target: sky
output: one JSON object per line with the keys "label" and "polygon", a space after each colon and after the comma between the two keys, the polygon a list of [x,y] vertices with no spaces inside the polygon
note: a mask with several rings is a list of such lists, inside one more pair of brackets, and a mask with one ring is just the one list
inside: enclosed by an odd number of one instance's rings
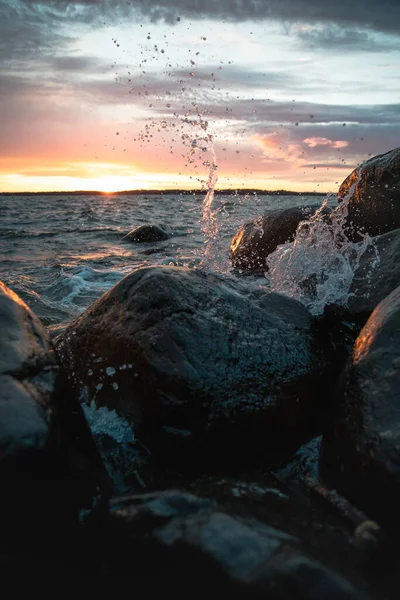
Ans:
{"label": "sky", "polygon": [[217,188],[238,190],[247,188],[334,192],[353,168],[371,156],[400,146],[400,0],[197,0],[97,0],[0,0],[0,192],[72,190],[97,190],[107,192],[130,189],[200,189],[208,185],[210,171],[218,176]]}

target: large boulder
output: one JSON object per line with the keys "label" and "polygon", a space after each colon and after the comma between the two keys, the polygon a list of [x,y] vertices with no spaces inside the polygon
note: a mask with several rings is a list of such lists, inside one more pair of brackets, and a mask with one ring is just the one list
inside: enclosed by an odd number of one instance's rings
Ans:
{"label": "large boulder", "polygon": [[375,309],[355,342],[352,360],[343,375],[340,391],[340,409],[323,436],[320,461],[321,473],[326,481],[380,521],[400,524],[399,506],[400,500],[400,287],[398,287]]}
{"label": "large boulder", "polygon": [[13,507],[28,496],[32,510],[36,501],[44,508],[45,496],[50,504],[54,502],[54,494],[61,493],[66,495],[58,500],[59,505],[67,502],[67,495],[72,494],[71,502],[80,501],[91,504],[96,486],[104,475],[100,461],[80,405],[71,398],[71,391],[59,370],[56,358],[48,337],[41,322],[15,293],[0,282],[0,475],[2,484],[1,505],[8,504]]}
{"label": "large boulder", "polygon": [[280,245],[293,240],[299,223],[313,215],[320,205],[293,207],[288,209],[271,211],[265,215],[257,218],[239,228],[232,240],[230,247],[230,258],[233,266],[239,270],[248,272],[255,271],[268,271],[268,266],[266,260],[269,255]]}
{"label": "large boulder", "polygon": [[396,148],[384,154],[376,156],[366,161],[352,172],[341,185],[338,194],[338,200],[341,204],[345,199],[348,213],[346,217],[346,234],[352,241],[358,241],[366,233],[372,236],[380,235],[400,227],[400,148]]}
{"label": "large boulder", "polygon": [[378,304],[400,285],[400,228],[382,235],[374,237],[371,243],[361,257],[352,282],[346,308],[353,316],[357,317],[366,315],[365,321]]}
{"label": "large boulder", "polygon": [[127,241],[135,243],[151,243],[159,241],[163,241],[169,239],[173,234],[172,230],[169,226],[165,225],[141,225],[132,230],[127,234],[123,237],[123,241]]}
{"label": "large boulder", "polygon": [[85,400],[114,409],[133,424],[136,436],[162,460],[171,461],[171,456],[191,469],[198,463],[216,466],[221,463],[233,465],[243,460],[264,461],[292,451],[320,428],[329,394],[320,392],[330,385],[324,378],[327,363],[313,336],[311,318],[305,307],[295,300],[259,289],[249,292],[243,287],[219,276],[179,267],[156,266],[139,269],[128,275],[72,323],[58,339],[57,350],[76,390]]}
{"label": "large boulder", "polygon": [[211,590],[216,595],[238,598],[259,598],[266,597],[271,600],[335,600],[355,600],[364,597],[348,582],[320,563],[305,555],[300,541],[286,532],[249,518],[242,518],[228,513],[214,501],[175,490],[112,501],[108,524],[108,541],[101,550],[103,560],[107,556],[108,573],[117,581],[131,573],[136,590],[144,587],[150,596],[173,591],[174,596],[201,598]]}

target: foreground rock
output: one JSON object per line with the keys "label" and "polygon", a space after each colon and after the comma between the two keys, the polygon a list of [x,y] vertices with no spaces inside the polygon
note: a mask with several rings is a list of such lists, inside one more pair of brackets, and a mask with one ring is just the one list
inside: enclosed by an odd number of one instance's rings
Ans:
{"label": "foreground rock", "polygon": [[400,501],[400,286],[375,309],[356,341],[352,361],[343,377],[341,392],[341,406],[337,416],[323,437],[320,462],[322,475],[329,484],[336,488],[379,521],[392,525],[400,523],[399,505]]}
{"label": "foreground rock", "polygon": [[349,583],[324,566],[304,555],[300,541],[291,535],[255,520],[242,518],[228,514],[212,500],[173,490],[167,492],[114,500],[108,522],[111,544],[105,551],[110,557],[108,564],[109,571],[114,577],[134,573],[133,581],[137,586],[144,582],[148,593],[172,590],[179,595],[190,590],[190,596],[202,597],[212,588],[213,594],[223,593],[235,598],[256,598],[267,597],[271,600],[305,600],[326,599],[349,600],[363,597]]}
{"label": "foreground rock", "polygon": [[400,229],[372,238],[372,244],[361,257],[359,266],[355,273],[350,290],[350,295],[347,304],[347,308],[353,316],[359,316],[366,315],[365,321],[370,314],[381,301],[400,285]]}
{"label": "foreground rock", "polygon": [[400,147],[384,154],[373,157],[354,170],[343,182],[338,193],[339,203],[346,199],[348,210],[346,233],[351,240],[358,241],[366,232],[371,236],[380,235],[400,227]]}
{"label": "foreground rock", "polygon": [[20,500],[25,504],[29,496],[29,506],[25,506],[24,511],[35,510],[35,502],[39,503],[41,509],[45,510],[45,503],[54,503],[54,495],[65,494],[57,499],[58,509],[67,502],[69,494],[75,497],[70,502],[91,502],[95,493],[96,477],[103,477],[103,471],[89,430],[79,405],[71,399],[66,383],[59,372],[55,356],[46,333],[39,320],[16,294],[0,282],[0,475],[2,490],[0,501],[1,505],[9,503],[14,508]]}
{"label": "foreground rock", "polygon": [[232,240],[230,248],[230,258],[234,267],[246,272],[255,271],[264,271],[268,270],[266,258],[280,245],[293,240],[299,223],[313,215],[320,205],[311,206],[295,207],[283,210],[275,210],[244,225],[239,229]]}
{"label": "foreground rock", "polygon": [[173,234],[172,230],[169,226],[165,225],[142,225],[132,230],[126,235],[123,238],[123,240],[135,243],[150,243],[159,241],[163,241],[169,239]]}
{"label": "foreground rock", "polygon": [[310,314],[301,304],[286,297],[257,290],[247,295],[245,289],[221,277],[183,268],[157,266],[136,270],[121,281],[74,322],[59,339],[57,348],[63,364],[68,371],[75,389],[89,401],[114,409],[133,423],[136,436],[162,461],[192,469],[202,464],[214,469],[227,464],[233,467],[242,461],[263,462],[291,452],[321,428],[329,397],[325,358],[312,336]]}

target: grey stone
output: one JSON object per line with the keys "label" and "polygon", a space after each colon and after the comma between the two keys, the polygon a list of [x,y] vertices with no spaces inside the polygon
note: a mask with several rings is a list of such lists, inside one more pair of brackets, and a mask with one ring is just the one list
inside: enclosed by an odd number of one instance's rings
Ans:
{"label": "grey stone", "polygon": [[233,267],[245,272],[258,271],[268,271],[266,259],[279,245],[293,240],[298,226],[301,221],[311,217],[320,205],[288,208],[270,211],[264,216],[259,217],[239,228],[231,242],[230,251],[230,257]]}
{"label": "grey stone", "polygon": [[148,590],[174,589],[175,593],[185,590],[198,597],[212,585],[213,593],[225,593],[237,598],[256,598],[267,597],[271,600],[355,600],[363,597],[351,584],[328,568],[305,555],[299,540],[283,531],[253,519],[243,518],[227,513],[214,502],[177,490],[114,501],[110,512],[108,532],[112,532],[115,546],[111,549],[117,572],[125,572],[127,559],[136,548],[140,549],[140,559],[139,572],[158,573],[158,578],[148,578],[149,585]]}
{"label": "grey stone", "polygon": [[173,234],[172,230],[169,226],[165,225],[142,225],[130,231],[122,240],[137,243],[150,243],[159,241],[163,241],[169,239]]}
{"label": "grey stone", "polygon": [[369,315],[381,301],[400,285],[400,228],[382,235],[374,237],[371,245],[362,256],[350,289],[350,295],[347,304],[347,309],[354,315],[364,314]]}
{"label": "grey stone", "polygon": [[365,233],[375,236],[400,228],[400,148],[396,148],[386,153],[373,157],[365,162],[353,171],[344,181],[340,187],[338,194],[338,201],[342,202],[345,198],[348,205],[348,212],[345,229],[348,237],[354,241],[360,240]]}
{"label": "grey stone", "polygon": [[400,286],[376,307],[356,340],[351,361],[343,374],[339,394],[340,406],[336,418],[332,419],[322,441],[320,461],[321,473],[327,482],[349,498],[378,521],[392,524],[400,522],[398,509],[400,501]]}
{"label": "grey stone", "polygon": [[80,405],[73,399],[68,382],[60,372],[56,356],[44,327],[20,297],[0,282],[0,477],[2,485],[0,504],[18,513],[19,503],[29,496],[29,502],[25,502],[24,513],[28,514],[32,510],[39,521],[39,511],[57,510],[53,497],[59,494],[57,504],[60,510],[76,510],[75,502],[91,503],[96,485],[105,482],[103,469]]}
{"label": "grey stone", "polygon": [[321,427],[321,419],[326,410],[321,394],[326,364],[323,354],[313,338],[311,316],[302,304],[286,297],[260,290],[249,293],[246,288],[222,277],[184,268],[159,266],[139,269],[127,276],[72,323],[58,339],[57,350],[77,392],[85,389],[86,399],[116,410],[133,424],[136,435],[153,449],[158,448],[160,458],[175,457],[191,468],[201,459],[209,466],[228,461],[233,465],[242,460],[262,460],[291,451]]}

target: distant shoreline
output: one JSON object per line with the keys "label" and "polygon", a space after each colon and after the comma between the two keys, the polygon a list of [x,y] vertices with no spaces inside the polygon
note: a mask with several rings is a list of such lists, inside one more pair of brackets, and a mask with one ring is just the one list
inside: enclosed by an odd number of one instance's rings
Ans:
{"label": "distant shoreline", "polygon": [[[126,195],[165,195],[169,194],[190,195],[204,195],[207,191],[175,189],[177,190],[156,189],[152,190],[127,190],[115,192],[104,192],[92,190],[62,191],[30,192],[0,192],[0,196],[51,196],[72,195],[76,196],[87,195],[105,196]],[[325,196],[326,193],[312,191],[314,192],[304,191],[300,192],[287,190],[271,190],[249,189],[241,189],[239,190],[215,190],[215,195],[221,195],[252,194],[281,196],[286,195],[300,196],[304,195],[311,196]]]}

